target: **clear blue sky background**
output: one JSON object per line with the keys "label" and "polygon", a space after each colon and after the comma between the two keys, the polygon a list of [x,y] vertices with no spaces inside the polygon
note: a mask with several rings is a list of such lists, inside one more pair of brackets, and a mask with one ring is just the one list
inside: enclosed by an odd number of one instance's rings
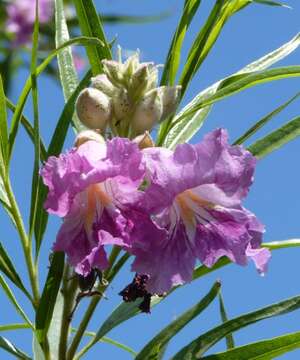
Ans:
{"label": "clear blue sky background", "polygon": [[[138,350],[162,328],[205,295],[215,279],[221,279],[223,293],[229,317],[233,317],[283,299],[300,294],[299,267],[300,248],[274,251],[267,276],[259,277],[251,263],[247,268],[232,265],[228,266],[177,291],[152,311],[151,315],[140,315],[112,331],[109,336]],[[299,1],[289,1],[294,10],[258,5],[253,5],[233,17],[226,26],[216,45],[190,87],[185,99],[184,104],[211,83],[238,70],[250,62],[279,46],[294,36],[299,30],[300,6]],[[300,140],[297,139],[259,162],[256,173],[255,181],[245,205],[258,216],[266,226],[265,241],[281,240],[299,237],[300,233],[299,219],[300,213],[300,171],[299,162]],[[158,24],[105,26],[108,38],[112,39],[117,35],[117,42],[125,49],[133,50],[139,47],[144,61],[164,62],[172,35],[179,18],[183,1],[168,0],[155,2],[131,0],[103,0],[98,9],[104,13],[151,14],[164,10],[171,10],[173,15]],[[270,83],[248,90],[216,104],[204,126],[193,141],[198,142],[205,133],[217,127],[228,127],[231,139],[235,139],[260,118],[300,90],[300,82],[297,78]],[[28,215],[32,165],[32,146],[22,129],[19,134],[12,167],[13,184],[23,213]],[[255,324],[234,334],[237,345],[300,330],[300,310],[290,314]],[[47,144],[63,105],[63,97],[60,89],[53,80],[44,77],[39,80],[41,124],[43,136]],[[220,323],[218,303],[214,302],[203,314],[180,332],[168,346],[167,358],[201,333]],[[94,317],[89,329],[96,330],[111,310],[121,301],[117,293],[133,278],[128,266],[111,285],[107,294],[108,300],[103,302]],[[9,250],[21,275],[26,274],[16,234],[9,223],[4,212],[0,209],[1,227],[1,239]],[[48,263],[48,254],[60,223],[58,219],[51,216],[41,255],[41,281],[44,281]],[[131,359],[130,355],[110,345],[98,344],[85,359]],[[204,0],[187,38],[182,54],[184,58],[194,36],[208,12],[213,1]],[[299,115],[299,100],[277,117],[257,135],[262,136],[272,129]],[[0,291],[1,311],[1,324],[22,322]],[[27,330],[17,333],[2,334],[31,354],[31,339]],[[15,101],[29,73],[23,70],[14,78],[11,96]],[[299,64],[300,49],[283,61],[279,65]],[[299,359],[299,351],[280,357],[284,359]],[[211,350],[220,351],[225,350],[225,342],[220,342]],[[30,98],[25,113],[32,118]],[[9,355],[0,350],[0,359],[11,359]],[[74,138],[71,131],[66,145],[70,147]],[[79,315],[83,313],[85,302],[80,305]],[[22,299],[21,294],[16,290],[17,298]],[[27,303],[26,308],[30,315],[30,308]]]}

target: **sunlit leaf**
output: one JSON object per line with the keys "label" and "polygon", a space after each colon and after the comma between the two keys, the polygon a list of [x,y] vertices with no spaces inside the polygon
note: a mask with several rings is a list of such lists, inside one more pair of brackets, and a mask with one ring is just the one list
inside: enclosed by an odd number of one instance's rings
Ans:
{"label": "sunlit leaf", "polygon": [[216,343],[230,333],[238,330],[249,325],[262,320],[284,314],[296,310],[300,308],[300,296],[294,297],[249,313],[234,318],[216,327],[201,335],[178,352],[171,360],[189,360],[200,359],[204,353]]}
{"label": "sunlit leaf", "polygon": [[159,353],[166,343],[172,338],[185,326],[193,319],[209,306],[209,305],[215,298],[217,296],[220,289],[220,283],[216,282],[207,295],[203,298],[194,306],[188,310],[167,326],[152,339],[137,355],[136,360],[157,360]]}
{"label": "sunlit leaf", "polygon": [[54,309],[57,296],[59,289],[64,267],[64,253],[60,252],[55,252],[52,257],[51,264],[46,281],[36,314],[36,335],[38,340],[41,344],[45,341],[52,317]]}
{"label": "sunlit leaf", "polygon": [[278,114],[282,111],[290,104],[300,96],[300,92],[297,93],[297,94],[271,112],[269,113],[256,123],[240,137],[234,142],[234,145],[241,144],[243,143],[253,135],[260,129],[276,116]]}
{"label": "sunlit leaf", "polygon": [[163,145],[172,149],[179,143],[182,143],[190,140],[196,133],[199,130],[210,111],[212,105],[206,106],[193,113],[189,111],[198,103],[212,97],[218,90],[246,77],[251,73],[264,70],[287,56],[300,46],[300,34],[297,34],[294,38],[277,49],[258,59],[248,65],[236,73],[228,77],[217,82],[201,92],[175,116],[168,127],[163,123],[160,128],[158,143],[159,145]]}
{"label": "sunlit leaf", "polygon": [[31,360],[31,358],[22,351],[19,349],[14,345],[7,339],[1,336],[0,337],[0,348],[1,348],[6,351],[13,355],[18,359]]}
{"label": "sunlit leaf", "polygon": [[100,19],[99,15],[98,15],[92,0],[74,0],[74,3],[76,10],[79,23],[82,34],[91,37],[95,37],[101,40],[104,45],[103,47],[88,46],[86,47],[87,53],[92,69],[93,75],[97,75],[97,74],[102,72],[101,59],[111,59],[111,54],[110,47],[106,39]]}
{"label": "sunlit leaf", "polygon": [[300,348],[300,332],[293,333],[281,336],[266,340],[260,341],[242,346],[236,348],[229,351],[219,353],[205,357],[200,358],[206,360],[231,360],[235,359],[242,360],[259,360],[274,359],[274,358]]}
{"label": "sunlit leaf", "polygon": [[[224,301],[221,292],[219,294],[219,305],[221,318],[223,323],[224,323],[229,320],[226,312]],[[227,336],[226,334],[226,341],[227,349],[231,349],[235,347],[233,336],[230,332]]]}
{"label": "sunlit leaf", "polygon": [[279,128],[269,134],[248,147],[249,151],[258,158],[261,158],[265,156],[278,149],[287,143],[291,141],[300,135],[300,117],[296,117],[296,118]]}

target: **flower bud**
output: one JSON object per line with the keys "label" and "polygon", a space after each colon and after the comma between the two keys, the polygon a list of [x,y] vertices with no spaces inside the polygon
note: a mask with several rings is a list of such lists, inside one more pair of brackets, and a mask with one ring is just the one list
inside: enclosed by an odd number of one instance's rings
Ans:
{"label": "flower bud", "polygon": [[163,111],[162,106],[162,102],[157,90],[158,89],[153,89],[144,96],[137,106],[132,120],[132,130],[134,135],[142,134],[146,131],[150,131],[154,126],[160,119]]}
{"label": "flower bud", "polygon": [[126,78],[130,78],[139,66],[139,51],[137,51],[126,60],[123,67],[124,75]]}
{"label": "flower bud", "polygon": [[120,86],[123,82],[124,78],[123,74],[124,66],[123,64],[116,61],[103,59],[105,60],[102,60],[103,69],[108,78],[112,83],[112,84],[116,86]]}
{"label": "flower bud", "polygon": [[94,88],[85,88],[79,95],[76,104],[76,108],[77,114],[82,123],[89,128],[94,129],[98,129],[104,131],[110,118],[112,113],[111,108],[111,102],[109,98],[104,94],[100,91]]}
{"label": "flower bud", "polygon": [[110,81],[105,74],[101,74],[94,77],[92,77],[91,80],[91,86],[101,91],[105,94],[110,97],[115,93],[116,89],[112,83]]}
{"label": "flower bud", "polygon": [[181,86],[173,86],[171,87],[167,86],[163,86],[158,88],[159,96],[161,97],[163,110],[161,118],[161,120],[163,120],[173,113],[176,109],[177,106],[180,99],[181,90]]}
{"label": "flower bud", "polygon": [[125,118],[128,114],[130,110],[130,103],[127,92],[126,90],[120,90],[118,94],[112,99],[113,103],[114,117],[115,115],[116,119],[121,120]]}
{"label": "flower bud", "polygon": [[88,141],[95,141],[104,144],[105,142],[104,138],[97,132],[93,130],[87,130],[80,132],[77,136],[74,143],[75,147],[78,147],[84,143]]}
{"label": "flower bud", "polygon": [[133,74],[131,78],[130,85],[130,93],[133,99],[135,100],[137,99],[144,94],[147,88],[148,84],[148,77],[149,75],[148,64],[144,63],[146,64],[141,64],[138,68]]}

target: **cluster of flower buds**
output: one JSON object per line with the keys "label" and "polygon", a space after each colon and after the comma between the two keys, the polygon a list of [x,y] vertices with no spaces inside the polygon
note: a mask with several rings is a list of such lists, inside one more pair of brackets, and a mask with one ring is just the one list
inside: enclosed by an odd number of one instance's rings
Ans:
{"label": "cluster of flower buds", "polygon": [[180,96],[180,86],[165,86],[157,87],[158,79],[158,67],[152,63],[140,63],[139,58],[139,53],[137,52],[122,63],[121,61],[105,60],[102,61],[103,69],[103,73],[91,79],[91,87],[84,89],[79,96],[76,105],[77,113],[82,123],[91,129],[98,129],[103,133],[109,127],[114,135],[133,138],[144,133],[146,131],[151,131],[155,125],[165,119],[174,112],[178,103]]}

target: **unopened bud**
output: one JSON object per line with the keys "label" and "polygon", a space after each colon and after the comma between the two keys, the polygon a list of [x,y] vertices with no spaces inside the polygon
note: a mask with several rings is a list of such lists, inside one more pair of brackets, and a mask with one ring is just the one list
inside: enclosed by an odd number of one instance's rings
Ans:
{"label": "unopened bud", "polygon": [[110,81],[105,74],[101,74],[94,77],[91,80],[91,86],[101,91],[105,94],[110,97],[113,96],[113,95],[116,90],[116,89],[112,83]]}
{"label": "unopened bud", "polygon": [[124,66],[123,64],[116,61],[103,59],[105,60],[102,60],[103,69],[108,78],[115,86],[119,86],[122,84],[123,80],[123,72]]}
{"label": "unopened bud", "polygon": [[146,131],[150,131],[154,126],[160,119],[162,114],[162,104],[161,99],[156,88],[147,93],[137,106],[134,114],[132,122],[132,126],[133,134],[137,135],[145,132]]}
{"label": "unopened bud", "polygon": [[79,118],[83,124],[89,128],[94,129],[98,129],[104,131],[111,116],[111,102],[109,98],[104,94],[100,91],[94,88],[85,88],[80,94],[77,100],[76,105],[76,110]]}
{"label": "unopened bud", "polygon": [[76,138],[75,141],[74,145],[77,147],[88,141],[96,141],[96,142],[104,144],[105,142],[104,138],[97,132],[93,130],[86,130],[79,133]]}
{"label": "unopened bud", "polygon": [[171,86],[173,87],[166,86],[158,87],[159,95],[161,98],[162,102],[163,112],[161,118],[161,120],[163,120],[173,113],[176,109],[177,106],[180,99],[181,90],[181,86]]}
{"label": "unopened bud", "polygon": [[131,78],[130,87],[130,91],[131,95],[134,100],[138,99],[139,95],[143,95],[145,92],[147,88],[148,84],[148,79],[149,75],[148,64],[144,63],[143,62],[133,74]]}
{"label": "unopened bud", "polygon": [[112,99],[113,103],[114,117],[115,115],[116,119],[121,120],[125,118],[128,114],[130,110],[130,103],[127,92],[126,90],[122,90]]}
{"label": "unopened bud", "polygon": [[128,78],[130,78],[136,70],[139,65],[139,51],[137,51],[126,60],[124,64],[124,76]]}

